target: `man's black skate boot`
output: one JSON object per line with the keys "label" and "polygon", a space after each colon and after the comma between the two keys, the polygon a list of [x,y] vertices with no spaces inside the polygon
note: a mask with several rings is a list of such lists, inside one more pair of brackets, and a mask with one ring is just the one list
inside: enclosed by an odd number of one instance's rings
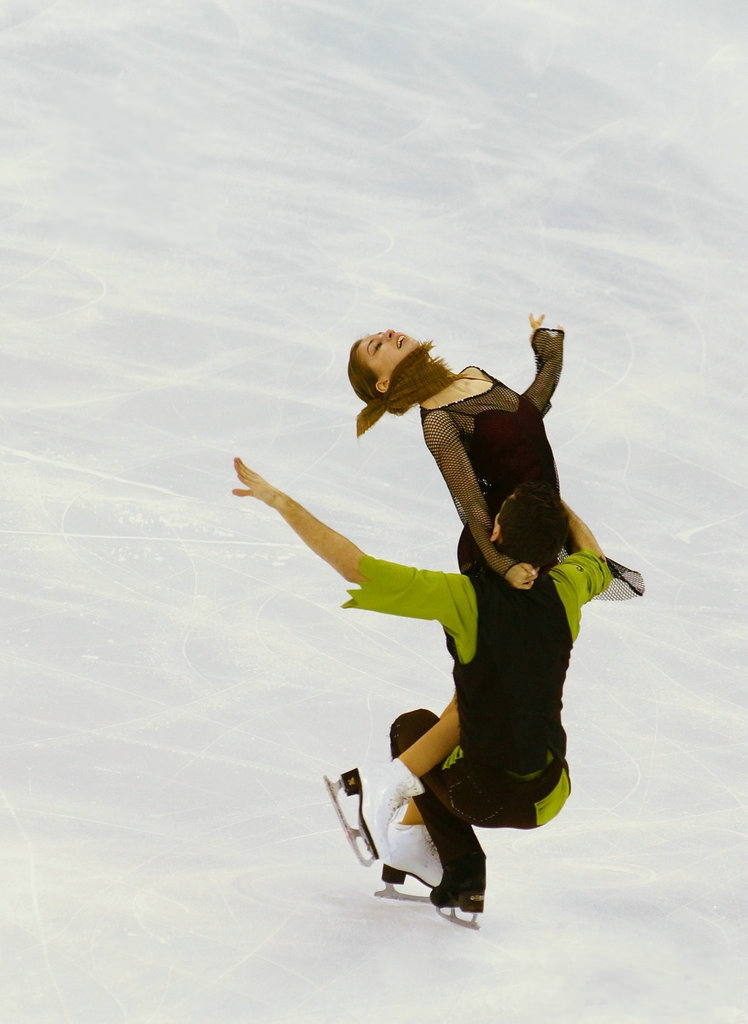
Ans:
{"label": "man's black skate boot", "polygon": [[407,872],[397,869],[385,864],[382,869],[381,878],[384,883],[388,883],[394,885],[406,883]]}
{"label": "man's black skate boot", "polygon": [[431,902],[438,908],[458,908],[464,912],[474,914],[483,912],[486,879],[485,856],[479,852],[473,852],[456,858],[445,865],[441,882],[430,893]]}

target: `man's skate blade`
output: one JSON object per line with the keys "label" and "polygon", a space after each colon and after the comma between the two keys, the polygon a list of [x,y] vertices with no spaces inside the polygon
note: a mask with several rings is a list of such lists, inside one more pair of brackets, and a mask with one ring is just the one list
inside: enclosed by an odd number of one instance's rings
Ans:
{"label": "man's skate blade", "polygon": [[344,788],[342,780],[332,781],[326,776],[322,777],[340,824],[355,855],[362,865],[370,867],[376,858],[375,853],[372,849],[367,836],[358,828],[349,823],[343,812],[338,799],[339,792]]}
{"label": "man's skate blade", "polygon": [[[406,902],[433,905],[429,896],[412,894],[396,889],[392,883],[384,883],[384,888],[375,892],[373,896],[393,902]],[[439,916],[451,923],[470,930],[479,930],[478,913],[473,913],[468,917],[460,916],[455,908],[434,908]]]}
{"label": "man's skate blade", "polygon": [[478,913],[474,912],[468,917],[459,916],[457,912],[457,908],[454,907],[450,908],[436,908],[438,915],[451,923],[471,930],[479,930]]}
{"label": "man's skate blade", "polygon": [[426,903],[432,905],[428,895],[420,895],[408,893],[398,889],[390,882],[385,882],[383,889],[375,891],[374,896],[380,898],[392,901]]}

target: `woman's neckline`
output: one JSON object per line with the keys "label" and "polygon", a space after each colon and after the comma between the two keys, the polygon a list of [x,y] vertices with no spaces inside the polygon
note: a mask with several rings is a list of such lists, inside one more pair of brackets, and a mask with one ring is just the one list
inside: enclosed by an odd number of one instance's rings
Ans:
{"label": "woman's neckline", "polygon": [[[421,403],[421,409],[425,412],[433,411],[450,407],[483,395],[490,391],[496,385],[496,381],[492,377],[479,367],[473,366],[469,366],[462,370],[457,379],[470,380],[477,380],[485,383],[486,387],[471,394],[448,401],[433,405]],[[481,375],[480,377],[467,374],[469,370],[475,370]],[[427,402],[433,401],[436,396],[432,396]],[[442,389],[445,391],[449,389]]]}

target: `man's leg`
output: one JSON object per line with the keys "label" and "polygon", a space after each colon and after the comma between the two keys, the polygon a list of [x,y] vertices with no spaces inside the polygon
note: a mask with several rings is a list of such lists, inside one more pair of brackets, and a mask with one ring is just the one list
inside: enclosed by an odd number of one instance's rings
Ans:
{"label": "man's leg", "polygon": [[[413,799],[436,848],[443,867],[441,882],[431,889],[430,899],[437,908],[460,908],[463,912],[475,914],[483,911],[486,879],[485,855],[469,822],[458,815],[452,807],[448,788],[444,780],[444,775],[440,763],[420,778],[426,791]],[[397,758],[439,721],[432,712],[422,709],[401,716],[393,723],[390,734],[392,755]]]}

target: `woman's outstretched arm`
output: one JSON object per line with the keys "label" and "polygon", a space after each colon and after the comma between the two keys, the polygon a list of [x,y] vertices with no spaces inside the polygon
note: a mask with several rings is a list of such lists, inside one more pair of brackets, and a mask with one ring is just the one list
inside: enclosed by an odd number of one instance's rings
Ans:
{"label": "woman's outstretched arm", "polygon": [[536,318],[530,313],[531,343],[536,358],[536,375],[532,383],[523,394],[544,416],[550,407],[550,401],[558,383],[562,370],[564,333],[563,328],[549,329],[543,327],[544,315]]}

